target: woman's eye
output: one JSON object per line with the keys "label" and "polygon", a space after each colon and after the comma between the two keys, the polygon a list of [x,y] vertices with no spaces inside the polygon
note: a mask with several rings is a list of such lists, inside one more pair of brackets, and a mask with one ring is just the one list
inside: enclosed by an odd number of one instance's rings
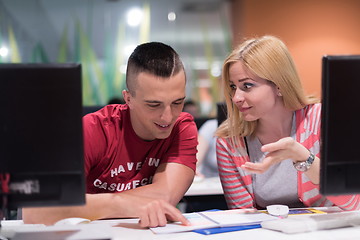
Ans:
{"label": "woman's eye", "polygon": [[231,84],[230,87],[230,89],[235,90],[236,90],[236,85],[235,84]]}
{"label": "woman's eye", "polygon": [[254,85],[251,83],[244,83],[243,88],[245,89],[249,89]]}

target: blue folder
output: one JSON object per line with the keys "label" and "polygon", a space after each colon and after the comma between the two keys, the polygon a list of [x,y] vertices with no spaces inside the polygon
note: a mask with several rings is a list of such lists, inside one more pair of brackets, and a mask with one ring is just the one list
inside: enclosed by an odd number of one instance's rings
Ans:
{"label": "blue folder", "polygon": [[192,231],[200,234],[207,235],[221,233],[236,231],[252,229],[261,228],[261,225],[259,224],[252,224],[250,225],[237,226],[227,227],[222,227],[214,228],[202,229],[194,230]]}

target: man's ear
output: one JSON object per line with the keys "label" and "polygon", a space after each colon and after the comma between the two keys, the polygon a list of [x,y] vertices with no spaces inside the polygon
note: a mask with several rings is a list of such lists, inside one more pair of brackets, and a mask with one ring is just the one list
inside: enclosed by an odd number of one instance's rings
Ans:
{"label": "man's ear", "polygon": [[124,101],[125,99],[126,105],[127,103],[130,107],[131,104],[131,100],[130,102],[131,96],[131,95],[129,91],[127,90],[123,90],[122,93]]}

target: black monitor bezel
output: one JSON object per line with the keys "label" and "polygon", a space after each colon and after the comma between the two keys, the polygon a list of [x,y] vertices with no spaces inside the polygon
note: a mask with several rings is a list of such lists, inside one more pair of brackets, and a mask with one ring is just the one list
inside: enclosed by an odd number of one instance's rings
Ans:
{"label": "black monitor bezel", "polygon": [[[65,118],[69,118],[64,123],[72,122],[72,126],[64,132],[71,133],[71,136],[75,138],[71,143],[75,146],[70,147],[62,146],[67,151],[73,150],[74,158],[76,162],[60,168],[53,167],[48,171],[35,161],[33,166],[25,168],[18,167],[12,162],[3,161],[0,164],[0,173],[10,175],[10,181],[8,184],[10,188],[10,193],[0,193],[0,198],[7,197],[7,208],[14,209],[21,207],[64,206],[81,205],[85,204],[85,187],[83,153],[82,118],[82,89],[81,64],[77,63],[2,63],[0,66],[0,73],[3,73],[0,79],[0,85],[4,83],[3,93],[4,97],[2,97],[3,104],[2,114],[4,114],[0,123],[0,127],[3,131],[3,135],[6,136],[5,131],[12,117],[6,115],[8,110],[13,107],[19,109],[14,111],[24,111],[30,113],[26,110],[30,108],[37,109],[36,104],[32,104],[31,97],[31,91],[37,94],[45,94],[46,90],[41,87],[48,87],[50,91],[56,91],[63,83],[70,92],[63,92],[63,97],[66,101],[68,105],[71,101],[71,106]],[[16,188],[17,185],[31,182],[32,186],[36,185],[41,188],[38,193],[34,190],[31,194],[20,191]],[[46,121],[53,121],[50,119],[59,119],[61,112],[57,112],[56,106],[48,107],[50,118]],[[6,98],[12,91],[16,94],[16,87],[23,89],[19,92],[27,94],[19,94],[11,100],[18,103],[13,105]],[[23,120],[25,128],[30,126],[26,126],[26,119],[38,117],[36,115],[24,114]],[[60,93],[54,94],[54,102],[61,104]],[[9,156],[6,152],[7,145],[3,143],[3,156]],[[27,81],[34,81],[34,86],[24,80],[30,77]],[[3,138],[0,142],[4,143],[8,140]],[[61,106],[62,112],[67,106]],[[29,94],[26,93],[26,87],[28,87]],[[61,125],[58,121],[53,122]],[[5,79],[7,75],[10,79]],[[16,161],[15,158],[10,161]]]}
{"label": "black monitor bezel", "polygon": [[357,92],[360,86],[360,55],[327,55],[322,57],[322,98],[321,133],[320,190],[321,194],[326,195],[343,195],[360,193],[360,157],[357,153],[358,139],[359,135],[355,133],[360,131],[357,114],[360,109],[357,104],[358,94]]}

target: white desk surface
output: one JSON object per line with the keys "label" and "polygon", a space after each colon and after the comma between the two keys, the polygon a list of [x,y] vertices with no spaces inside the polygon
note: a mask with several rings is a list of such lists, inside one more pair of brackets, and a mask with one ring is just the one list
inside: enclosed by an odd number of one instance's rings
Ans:
{"label": "white desk surface", "polygon": [[294,234],[287,234],[262,228],[247,230],[224,233],[208,235],[204,235],[193,232],[189,232],[166,234],[155,234],[149,229],[139,228],[137,219],[110,219],[108,220],[101,220],[90,222],[92,223],[73,226],[68,226],[69,230],[78,228],[79,232],[65,238],[67,240],[87,240],[91,239],[98,240],[111,236],[111,240],[129,239],[134,240],[198,240],[204,239],[209,240],[221,239],[222,240],[244,239],[255,240],[259,239],[272,240],[353,240],[360,240],[360,226],[318,231]]}
{"label": "white desk surface", "polygon": [[245,230],[218,234],[204,235],[192,232],[165,234],[154,234],[148,229],[137,229],[137,220],[133,219],[124,219],[122,220],[104,220],[100,222],[106,222],[113,225],[113,233],[114,237],[113,240],[127,239],[138,240],[190,240],[198,240],[202,239],[211,240],[215,239],[228,240],[240,239],[249,240],[265,239],[268,240],[324,240],[322,239],[331,240],[360,240],[360,227],[353,227],[320,231],[296,234],[288,234],[260,228],[258,229]]}
{"label": "white desk surface", "polygon": [[260,228],[256,229],[247,230],[224,233],[209,235],[204,235],[192,232],[165,234],[155,234],[149,229],[143,229],[138,227],[138,219],[117,219],[113,220],[104,220],[94,221],[88,224],[78,225],[69,227],[77,227],[81,232],[78,234],[65,238],[66,240],[105,239],[100,236],[112,236],[111,240],[121,240],[125,239],[138,240],[200,240],[204,239],[209,240],[217,239],[226,240],[240,239],[251,240],[263,239],[270,240],[356,240],[360,239],[360,226],[356,227],[350,227],[337,229],[317,231],[297,234],[287,234],[275,231]]}
{"label": "white desk surface", "polygon": [[223,191],[219,177],[215,177],[211,178],[205,178],[201,179],[195,178],[194,181],[188,190],[185,194],[185,196],[191,196],[210,195],[219,195],[223,194]]}

